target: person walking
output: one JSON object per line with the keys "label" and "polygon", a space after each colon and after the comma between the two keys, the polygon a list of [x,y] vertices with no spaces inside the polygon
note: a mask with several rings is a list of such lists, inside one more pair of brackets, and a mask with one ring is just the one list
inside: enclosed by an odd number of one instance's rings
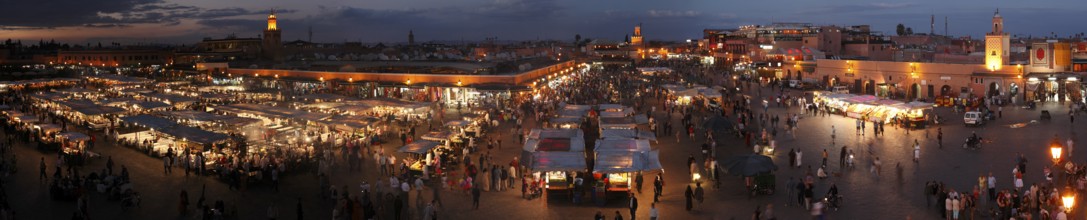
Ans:
{"label": "person walking", "polygon": [[656,202],[652,203],[651,202],[651,207],[649,212],[649,216],[650,220],[657,220],[659,217],[659,213],[655,205],[656,205]]}
{"label": "person walking", "polygon": [[47,171],[47,166],[44,160],[44,157],[41,157],[40,164],[40,169],[39,182],[45,182],[48,180]]}
{"label": "person walking", "polygon": [[479,206],[479,202],[481,193],[479,186],[475,186],[474,188],[473,186],[471,191],[472,197],[472,202],[473,208],[474,210],[478,210]]}
{"label": "person walking", "polygon": [[662,189],[664,185],[663,179],[660,173],[658,173],[654,181],[654,202],[659,202],[659,198],[662,194]]}
{"label": "person walking", "polygon": [[296,210],[297,216],[297,220],[303,220],[303,215],[304,211],[303,209],[301,196],[297,198]]}
{"label": "person walking", "polygon": [[825,167],[827,165],[828,157],[829,156],[827,151],[824,147],[821,157],[822,155],[822,166]]}
{"label": "person walking", "polygon": [[920,146],[918,140],[915,139],[915,143],[913,151],[913,160],[915,163],[919,163]]}
{"label": "person walking", "polygon": [[629,193],[630,199],[628,206],[630,214],[630,219],[635,220],[636,218],[636,213],[638,206],[638,201],[634,193]]}
{"label": "person walking", "polygon": [[689,184],[686,188],[685,195],[686,207],[686,211],[691,211],[693,207],[693,199],[694,193],[691,186]]}
{"label": "person walking", "polygon": [[943,136],[942,127],[938,127],[937,130],[937,138],[940,150],[941,148],[942,150],[942,142]]}
{"label": "person walking", "polygon": [[841,148],[840,153],[840,167],[845,167],[846,163],[847,152],[847,148],[844,144]]}

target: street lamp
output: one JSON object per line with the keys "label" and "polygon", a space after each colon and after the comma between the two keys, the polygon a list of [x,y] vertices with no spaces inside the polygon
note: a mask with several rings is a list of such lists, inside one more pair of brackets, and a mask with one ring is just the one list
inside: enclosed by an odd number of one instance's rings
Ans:
{"label": "street lamp", "polygon": [[1064,194],[1061,199],[1066,213],[1071,213],[1075,200],[1075,193],[1070,190],[1066,190],[1065,196]]}
{"label": "street lamp", "polygon": [[1050,147],[1050,152],[1052,157],[1055,162],[1060,160],[1062,152],[1062,148],[1061,147],[1057,145],[1054,145]]}

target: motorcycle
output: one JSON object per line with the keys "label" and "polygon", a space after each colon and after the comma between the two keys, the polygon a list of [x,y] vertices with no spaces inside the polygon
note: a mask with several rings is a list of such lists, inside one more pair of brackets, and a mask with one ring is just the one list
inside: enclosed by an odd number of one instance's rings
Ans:
{"label": "motorcycle", "polygon": [[836,211],[840,208],[842,201],[845,198],[840,194],[836,194],[838,195],[832,195],[825,197],[824,198],[824,204],[826,204],[828,209],[834,208],[832,209]]}
{"label": "motorcycle", "polygon": [[971,137],[967,137],[963,144],[963,148],[966,149],[978,150],[981,148],[982,142],[983,139],[981,137],[975,138]]}

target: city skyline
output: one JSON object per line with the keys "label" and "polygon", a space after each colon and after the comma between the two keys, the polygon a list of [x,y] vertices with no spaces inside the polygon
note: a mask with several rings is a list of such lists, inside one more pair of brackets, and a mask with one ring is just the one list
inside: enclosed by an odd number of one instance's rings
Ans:
{"label": "city skyline", "polygon": [[948,16],[950,35],[980,37],[987,31],[989,19],[997,7],[1007,19],[1007,32],[1020,37],[1067,36],[1083,32],[1081,27],[1067,17],[1087,11],[1066,6],[1078,3],[1073,1],[1019,2],[957,1],[953,2],[925,1],[887,3],[856,1],[825,3],[801,2],[725,2],[694,0],[675,2],[634,1],[510,0],[483,1],[467,0],[448,1],[422,0],[406,2],[387,0],[356,2],[321,0],[304,2],[285,0],[250,2],[195,0],[104,0],[91,5],[65,1],[45,3],[18,1],[0,10],[0,37],[27,40],[48,39],[76,43],[109,42],[136,43],[191,43],[206,37],[221,38],[232,34],[239,37],[258,37],[268,12],[274,7],[279,15],[284,41],[307,40],[311,26],[314,42],[338,42],[349,41],[397,43],[406,41],[408,31],[414,31],[417,42],[440,41],[478,41],[492,36],[502,40],[567,40],[578,34],[586,38],[620,40],[632,31],[634,25],[642,23],[647,40],[676,41],[701,38],[701,29],[728,29],[742,25],[793,22],[834,25],[871,25],[874,30],[893,36],[896,23],[901,23],[919,33],[928,33],[930,17],[936,16],[935,34],[944,34],[943,17]]}

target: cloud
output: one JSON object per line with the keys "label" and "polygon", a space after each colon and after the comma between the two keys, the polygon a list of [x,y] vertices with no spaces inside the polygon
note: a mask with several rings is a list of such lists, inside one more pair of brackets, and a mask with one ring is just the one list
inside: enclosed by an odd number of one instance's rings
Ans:
{"label": "cloud", "polygon": [[662,10],[649,10],[648,13],[649,17],[659,18],[672,17],[698,17],[703,13],[696,11],[691,10],[685,11]]}
{"label": "cloud", "polygon": [[122,28],[131,27],[131,25],[121,24],[84,24],[83,27],[94,28]]}
{"label": "cloud", "polygon": [[800,10],[798,14],[802,14],[806,16],[811,16],[816,15],[820,16],[828,14],[838,14],[836,15],[874,12],[890,10],[895,10],[909,8],[917,6],[915,3],[877,3],[855,4],[848,4],[828,5],[819,7],[815,7],[805,10]]}
{"label": "cloud", "polygon": [[[136,24],[179,25],[183,19],[212,19],[261,14],[268,13],[264,11],[258,11],[235,7],[227,8],[204,8],[173,3],[167,3],[162,0],[96,0],[92,2],[81,0],[50,0],[44,1],[21,0],[7,2],[4,7],[0,7],[0,28],[7,29],[40,28],[89,27],[94,28],[127,27]],[[276,13],[292,13],[296,10],[280,10]]]}

